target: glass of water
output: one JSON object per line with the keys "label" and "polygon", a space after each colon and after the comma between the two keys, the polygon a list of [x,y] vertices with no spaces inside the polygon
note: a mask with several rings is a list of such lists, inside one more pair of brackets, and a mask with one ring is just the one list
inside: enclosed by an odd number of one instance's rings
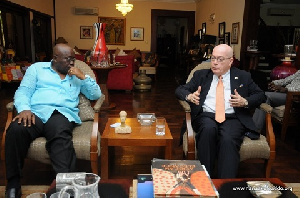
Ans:
{"label": "glass of water", "polygon": [[165,135],[165,127],[166,121],[164,117],[157,117],[156,120],[156,135],[161,135],[159,136]]}

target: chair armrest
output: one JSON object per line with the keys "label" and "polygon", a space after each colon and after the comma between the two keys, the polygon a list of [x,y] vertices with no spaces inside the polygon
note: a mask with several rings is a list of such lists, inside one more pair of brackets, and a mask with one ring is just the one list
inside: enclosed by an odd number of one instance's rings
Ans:
{"label": "chair armrest", "polygon": [[271,120],[271,114],[272,113],[268,112],[266,114],[266,138],[270,148],[270,155],[269,159],[275,159],[276,150],[276,146],[275,135],[273,130],[273,126]]}
{"label": "chair armrest", "polygon": [[190,160],[195,160],[195,138],[193,129],[191,123],[191,117],[190,112],[186,112],[186,118],[187,134],[187,159]]}
{"label": "chair armrest", "polygon": [[273,108],[268,104],[267,103],[263,103],[260,105],[260,109],[266,112],[267,113],[271,113]]}
{"label": "chair armrest", "polygon": [[[6,133],[7,129],[12,121],[13,117],[14,108],[14,104],[13,102],[9,102],[6,106],[8,112],[5,128],[2,136],[1,147],[1,155],[0,153],[1,161],[2,165],[4,169],[2,170],[7,170],[6,169],[5,164],[5,145]],[[6,185],[6,175],[5,171],[4,171],[4,175],[5,183]]]}
{"label": "chair armrest", "polygon": [[9,112],[13,111],[14,107],[14,103],[13,102],[9,102],[6,106],[8,112]]}
{"label": "chair armrest", "polygon": [[102,105],[105,99],[105,95],[103,93],[101,96],[96,102],[93,108],[95,112],[99,112]]}
{"label": "chair armrest", "polygon": [[184,108],[185,112],[191,112],[190,106],[187,102],[182,100],[178,100],[182,107]]}

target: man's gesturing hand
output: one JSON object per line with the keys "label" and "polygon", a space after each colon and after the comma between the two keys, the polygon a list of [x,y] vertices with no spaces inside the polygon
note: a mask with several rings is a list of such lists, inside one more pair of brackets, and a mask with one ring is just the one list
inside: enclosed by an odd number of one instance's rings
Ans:
{"label": "man's gesturing hand", "polygon": [[193,93],[189,94],[187,98],[189,101],[197,105],[199,105],[200,97],[199,98],[201,90],[201,86],[199,86],[197,90]]}
{"label": "man's gesturing hand", "polygon": [[246,99],[240,96],[236,89],[234,91],[235,94],[233,94],[235,95],[231,94],[231,99],[229,99],[229,101],[232,107],[244,107],[247,101]]}
{"label": "man's gesturing hand", "polygon": [[14,122],[17,118],[18,119],[18,123],[21,124],[23,121],[24,126],[27,127],[25,126],[31,127],[31,124],[35,124],[35,115],[29,110],[25,110],[21,112],[17,115],[17,116],[13,118],[13,120]]}

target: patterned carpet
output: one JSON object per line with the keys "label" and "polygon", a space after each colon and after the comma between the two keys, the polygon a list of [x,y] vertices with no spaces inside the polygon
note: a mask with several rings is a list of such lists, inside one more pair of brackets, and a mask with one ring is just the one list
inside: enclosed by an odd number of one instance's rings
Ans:
{"label": "patterned carpet", "polygon": [[[26,198],[26,196],[32,193],[39,192],[46,192],[48,190],[49,186],[31,186],[27,185],[29,186],[22,186],[22,191],[23,193],[22,198]],[[293,193],[300,197],[300,183],[286,183],[284,184],[288,187],[291,187],[293,189]],[[4,186],[0,186],[0,198],[4,198],[5,191],[5,187]]]}

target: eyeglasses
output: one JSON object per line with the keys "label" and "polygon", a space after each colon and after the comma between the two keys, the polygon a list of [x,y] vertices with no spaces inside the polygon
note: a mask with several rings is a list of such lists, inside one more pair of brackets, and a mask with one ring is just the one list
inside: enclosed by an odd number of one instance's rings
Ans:
{"label": "eyeglasses", "polygon": [[[74,62],[76,59],[77,58],[73,57],[69,56],[71,57],[66,57],[62,58],[63,60],[69,63],[72,61]],[[53,55],[57,58],[59,56],[57,55]]]}
{"label": "eyeglasses", "polygon": [[73,62],[77,59],[74,57],[66,57],[63,59],[67,62],[71,62],[72,61]]}
{"label": "eyeglasses", "polygon": [[218,63],[222,63],[223,61],[227,59],[231,59],[231,56],[230,58],[226,58],[222,56],[217,57],[213,56],[212,55],[211,60],[213,63],[216,59]]}

